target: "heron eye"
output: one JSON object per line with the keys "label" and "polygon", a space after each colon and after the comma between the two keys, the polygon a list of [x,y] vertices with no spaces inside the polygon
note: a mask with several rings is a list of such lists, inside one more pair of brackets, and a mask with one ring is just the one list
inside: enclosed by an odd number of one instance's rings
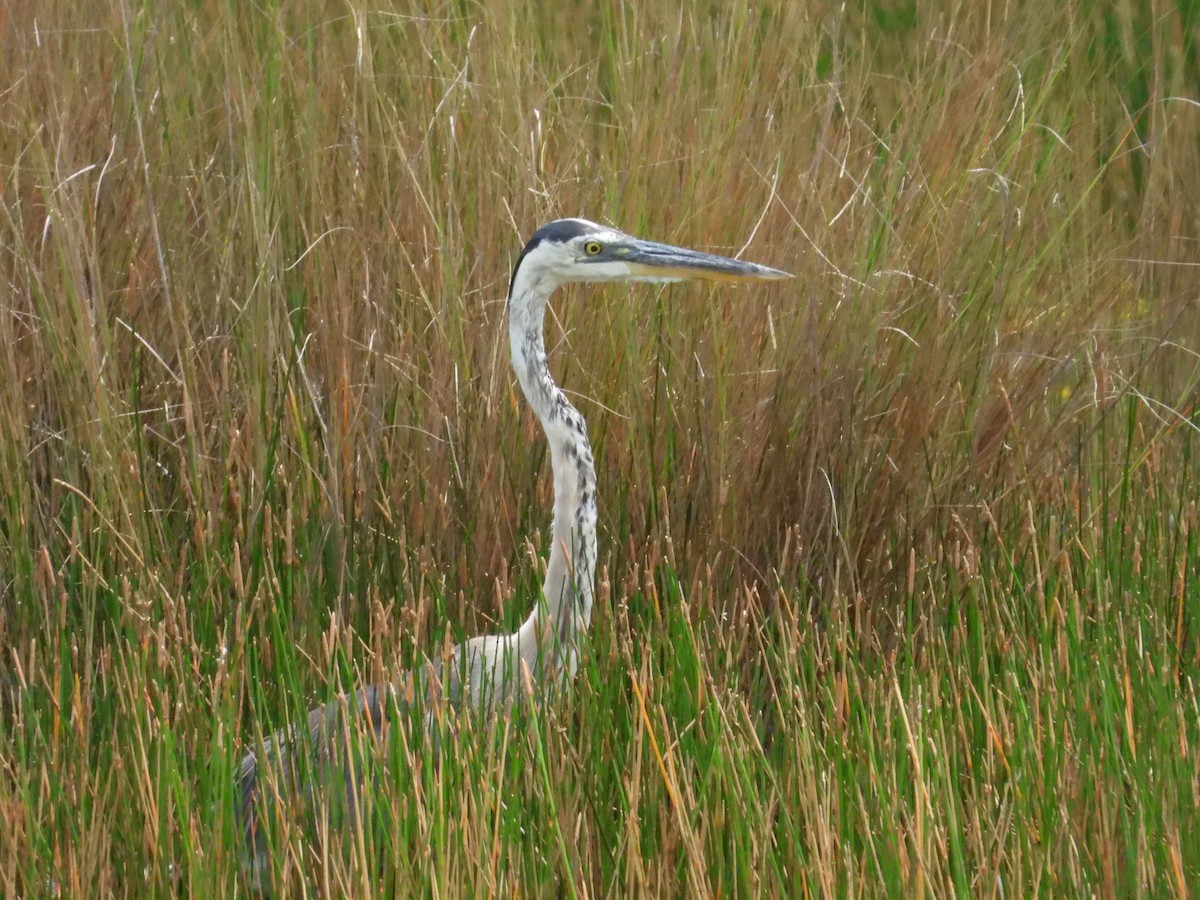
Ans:
{"label": "heron eye", "polygon": [[602,251],[602,246],[599,242],[593,241],[589,241],[584,246],[585,251],[588,255],[593,256],[597,255]]}

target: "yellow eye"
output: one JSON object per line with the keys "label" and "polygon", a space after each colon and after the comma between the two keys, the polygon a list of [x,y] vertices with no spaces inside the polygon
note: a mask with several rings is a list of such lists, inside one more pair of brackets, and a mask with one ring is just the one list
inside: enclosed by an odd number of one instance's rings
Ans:
{"label": "yellow eye", "polygon": [[585,252],[589,255],[594,256],[599,254],[602,250],[602,246],[599,242],[593,241],[589,241],[584,246]]}

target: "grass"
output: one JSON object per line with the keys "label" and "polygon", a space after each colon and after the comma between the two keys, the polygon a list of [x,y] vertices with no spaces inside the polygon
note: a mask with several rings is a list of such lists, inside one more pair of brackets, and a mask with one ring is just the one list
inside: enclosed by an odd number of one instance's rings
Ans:
{"label": "grass", "polygon": [[786,8],[443,4],[421,9],[149,2],[91,6],[51,1],[0,6],[0,821],[0,884],[7,895],[228,895],[244,890],[232,803],[234,769],[243,749],[354,683],[391,678],[443,640],[519,622],[538,587],[551,488],[546,451],[507,366],[503,295],[521,240],[553,216],[583,214],[643,235],[793,270],[795,282],[737,290],[693,286],[579,289],[558,297],[547,337],[556,374],[589,418],[598,461],[602,568],[589,657],[567,697],[450,734],[439,765],[409,728],[392,731],[361,829],[325,834],[296,822],[275,828],[274,882],[282,895],[1179,895],[1200,884],[1197,463],[1200,309],[1196,302],[1200,129],[1196,4],[790,4]]}

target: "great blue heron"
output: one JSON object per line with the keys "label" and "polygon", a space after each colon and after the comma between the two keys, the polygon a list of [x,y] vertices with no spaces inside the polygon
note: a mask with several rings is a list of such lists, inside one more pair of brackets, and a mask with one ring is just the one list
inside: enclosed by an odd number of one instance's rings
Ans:
{"label": "great blue heron", "polygon": [[[671,282],[689,279],[724,281],[766,281],[790,277],[789,273],[759,265],[639,239],[582,218],[556,220],[537,230],[520,255],[509,284],[508,309],[511,362],[527,401],[540,421],[549,444],[554,485],[554,504],[551,544],[542,594],[515,633],[474,636],[404,675],[398,684],[372,685],[343,696],[309,713],[307,728],[282,731],[263,742],[263,766],[255,752],[248,753],[241,763],[238,788],[238,813],[256,883],[267,867],[267,847],[260,826],[265,807],[273,806],[283,791],[297,788],[296,758],[303,754],[333,772],[343,808],[353,817],[358,800],[353,735],[364,730],[382,737],[390,715],[417,702],[430,711],[440,703],[475,711],[501,709],[520,696],[572,678],[578,665],[581,641],[592,613],[597,511],[595,467],[583,416],[556,385],[549,370],[543,339],[544,313],[549,296],[564,283],[619,281]],[[275,770],[275,783],[261,777],[260,768]],[[300,791],[311,800],[315,787],[310,783]]]}

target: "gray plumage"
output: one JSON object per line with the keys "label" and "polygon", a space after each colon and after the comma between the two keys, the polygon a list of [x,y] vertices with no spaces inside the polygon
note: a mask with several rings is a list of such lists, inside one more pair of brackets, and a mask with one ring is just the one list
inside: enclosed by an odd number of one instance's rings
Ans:
{"label": "gray plumage", "polygon": [[473,637],[403,676],[397,685],[373,685],[351,692],[309,712],[306,726],[279,731],[241,761],[237,786],[237,811],[253,883],[258,886],[270,865],[264,818],[286,815],[298,801],[309,810],[340,811],[346,825],[357,821],[362,781],[370,775],[360,736],[382,739],[397,713],[425,716],[427,733],[436,737],[435,717],[444,708],[487,714],[570,679],[577,670],[583,638],[591,618],[597,545],[596,475],[585,419],[556,385],[549,370],[542,337],[547,298],[564,282],[636,281],[665,282],[694,278],[727,281],[764,281],[790,277],[779,270],[639,239],[583,219],[562,219],[541,227],[526,245],[515,266],[509,288],[508,309],[511,362],[526,399],[540,421],[549,444],[554,487],[552,536],[542,592],[523,624],[514,633]]}

